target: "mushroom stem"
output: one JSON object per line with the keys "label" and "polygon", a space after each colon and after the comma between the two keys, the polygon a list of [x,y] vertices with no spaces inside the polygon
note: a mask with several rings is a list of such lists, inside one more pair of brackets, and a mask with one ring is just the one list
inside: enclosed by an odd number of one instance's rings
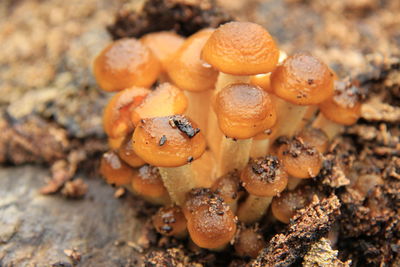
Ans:
{"label": "mushroom stem", "polygon": [[199,127],[203,132],[207,132],[207,122],[209,117],[208,112],[209,112],[210,100],[213,92],[212,90],[198,91],[191,91],[185,90],[184,93],[188,100],[188,107],[185,114],[190,118],[197,123]]}
{"label": "mushroom stem", "polygon": [[261,197],[250,194],[244,202],[239,207],[237,215],[240,221],[249,224],[260,220],[261,218],[265,213],[269,206],[272,201],[272,197]]}
{"label": "mushroom stem", "polygon": [[255,158],[261,157],[266,155],[269,149],[270,141],[269,139],[263,139],[257,140],[253,139],[253,140],[250,153],[250,157]]}
{"label": "mushroom stem", "polygon": [[297,188],[297,187],[304,179],[297,178],[293,177],[289,177],[288,180],[287,188],[290,192],[291,191]]}
{"label": "mushroom stem", "polygon": [[195,180],[193,177],[194,172],[193,171],[190,164],[186,164],[179,167],[159,167],[159,171],[165,186],[169,193],[172,201],[180,206],[184,204],[185,200],[186,193],[190,191],[191,189],[196,187]]}
{"label": "mushroom stem", "polygon": [[312,125],[313,129],[314,128],[320,129],[325,132],[328,137],[329,140],[331,140],[337,135],[342,132],[344,128],[343,125],[338,124],[328,119],[321,113],[320,113],[314,121]]}
{"label": "mushroom stem", "polygon": [[302,122],[309,106],[296,105],[282,99],[276,98],[277,122],[275,126],[271,129],[272,133],[270,138],[270,142],[273,143],[278,137],[283,136],[291,137],[295,135],[295,133],[301,130]]}
{"label": "mushroom stem", "polygon": [[301,130],[302,129],[308,125],[314,119],[316,114],[318,110],[318,106],[316,105],[310,105],[312,106],[308,106],[301,123],[300,126]]}
{"label": "mushroom stem", "polygon": [[231,171],[236,170],[234,169],[240,170],[244,168],[248,162],[249,159],[251,146],[252,142],[252,138],[246,139],[239,139],[237,140],[223,136],[221,141],[219,153],[217,159],[217,177],[224,175]]}
{"label": "mushroom stem", "polygon": [[250,80],[251,76],[246,76],[248,75],[243,76],[227,74],[228,73],[219,72],[218,78],[216,84],[216,88],[215,93],[217,93],[225,87],[233,83],[250,83]]}

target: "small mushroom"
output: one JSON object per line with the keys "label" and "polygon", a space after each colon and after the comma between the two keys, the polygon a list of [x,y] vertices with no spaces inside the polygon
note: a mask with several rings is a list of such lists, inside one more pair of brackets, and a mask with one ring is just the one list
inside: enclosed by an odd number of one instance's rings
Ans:
{"label": "small mushroom", "polygon": [[274,156],[266,156],[255,159],[251,159],[248,165],[242,170],[241,177],[242,182],[249,195],[245,201],[239,206],[238,215],[239,220],[245,223],[252,223],[258,221],[264,215],[270,204],[273,197],[281,193],[286,187],[288,180],[288,175],[279,159]]}
{"label": "small mushroom", "polygon": [[200,57],[201,51],[204,45],[214,30],[212,29],[204,29],[189,37],[183,44],[170,62],[168,68],[168,73],[171,79],[177,86],[185,91],[185,93],[189,100],[189,106],[186,115],[194,120],[198,124],[200,128],[206,131],[207,127],[208,114],[210,107],[210,98],[217,79],[218,73],[215,69],[205,63]]}
{"label": "small mushroom", "polygon": [[187,223],[186,219],[183,214],[181,208],[177,206],[172,206],[170,207],[161,207],[157,212],[152,218],[153,224],[156,230],[161,234],[167,236],[174,236],[180,238],[186,237],[187,231]]}
{"label": "small mushroom", "polygon": [[252,140],[253,136],[270,128],[274,125],[276,118],[275,106],[269,95],[259,87],[243,83],[232,84],[227,86],[217,93],[214,107],[218,122],[219,127],[224,135],[222,138],[221,146],[217,158],[217,176],[221,176],[235,169],[241,170],[247,163],[249,158]]}
{"label": "small mushroom", "polygon": [[325,132],[330,140],[343,130],[344,126],[348,126],[354,124],[359,119],[361,111],[360,93],[358,87],[354,86],[350,81],[346,80],[345,81],[335,82],[335,89],[333,97],[330,98],[319,105],[320,113],[313,123],[313,127],[321,129]]}
{"label": "small mushroom", "polygon": [[227,204],[223,202],[222,198],[213,195],[212,197],[208,198],[198,206],[191,212],[187,214],[187,227],[191,238],[196,245],[202,248],[217,250],[224,248],[233,238],[237,229],[235,216]]}
{"label": "small mushroom", "polygon": [[155,204],[168,204],[170,201],[169,196],[167,190],[164,185],[160,174],[158,168],[147,164],[141,167],[135,171],[133,176],[131,185],[134,192],[135,193],[141,196],[148,201]]}
{"label": "small mushroom", "polygon": [[134,126],[131,120],[130,115],[133,109],[137,107],[143,100],[147,94],[151,92],[150,90],[142,88],[133,87],[119,92],[113,96],[105,108],[103,114],[103,126],[104,130],[109,137],[112,138],[110,144],[113,148],[118,145],[118,141],[121,144],[125,137],[129,134],[134,130]]}
{"label": "small mushroom", "polygon": [[118,154],[121,159],[132,167],[136,168],[137,167],[143,166],[146,162],[138,156],[134,151],[132,147],[131,137],[128,135],[125,139],[120,146],[118,150]]}
{"label": "small mushroom", "polygon": [[262,249],[266,247],[265,241],[257,226],[258,225],[254,225],[249,227],[243,225],[238,229],[238,233],[236,237],[234,247],[236,252],[239,256],[244,257],[256,258]]}
{"label": "small mushroom", "polygon": [[122,186],[129,185],[133,179],[134,173],[134,169],[122,161],[114,151],[110,151],[103,154],[100,164],[100,173],[105,179],[107,183],[117,186]]}
{"label": "small mushroom", "polygon": [[180,115],[160,117],[142,119],[136,128],[134,133],[132,142],[134,150],[138,156],[148,163],[159,168],[163,181],[174,203],[181,205],[185,198],[185,194],[191,189],[195,187],[196,178],[193,177],[195,174],[189,163],[198,158],[204,153],[206,145],[205,138],[193,122],[184,116]]}
{"label": "small mushroom", "polygon": [[297,136],[298,138],[302,140],[302,142],[309,146],[313,147],[322,154],[323,154],[327,151],[329,143],[329,141],[328,137],[325,133],[325,132],[320,129],[315,128],[311,127],[305,127]]}
{"label": "small mushroom", "polygon": [[239,199],[240,195],[240,186],[239,181],[240,183],[239,172],[237,171],[233,171],[229,173],[224,175],[216,180],[214,184],[212,185],[211,190],[221,197],[224,201],[227,205],[228,204],[233,212],[236,212],[237,208],[237,203]]}
{"label": "small mushroom", "polygon": [[119,91],[134,86],[148,88],[155,82],[161,70],[161,66],[158,60],[153,54],[149,48],[137,40],[132,38],[126,38],[113,42],[108,46],[95,58],[93,66],[93,71],[97,82],[104,91]]}
{"label": "small mushroom", "polygon": [[320,152],[315,148],[307,144],[300,138],[294,137],[287,142],[281,145],[278,150],[278,156],[282,162],[287,172],[290,176],[288,184],[288,189],[292,190],[304,179],[308,179],[317,176],[321,169],[323,160]]}
{"label": "small mushroom", "polygon": [[309,105],[318,105],[333,95],[333,74],[329,68],[321,61],[315,57],[307,53],[299,53],[288,57],[271,73],[271,86],[277,98],[277,112],[278,114],[277,123],[272,130],[271,143],[280,136],[292,137],[299,130],[302,125],[302,120],[306,113]]}

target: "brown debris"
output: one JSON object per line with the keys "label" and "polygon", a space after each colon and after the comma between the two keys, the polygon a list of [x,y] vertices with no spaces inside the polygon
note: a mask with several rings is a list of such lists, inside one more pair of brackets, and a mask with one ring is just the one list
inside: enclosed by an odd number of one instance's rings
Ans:
{"label": "brown debris", "polygon": [[74,263],[75,264],[79,263],[81,259],[81,253],[76,249],[65,249],[64,252],[64,254],[72,259]]}
{"label": "brown debris", "polygon": [[337,257],[338,255],[338,251],[332,249],[328,239],[322,238],[313,244],[310,249],[304,257],[303,267],[321,267],[325,266],[336,267],[350,267],[351,260],[344,262],[340,261]]}
{"label": "brown debris", "polygon": [[258,257],[251,265],[252,267],[271,266],[287,266],[293,263],[300,258],[304,256],[306,252],[314,242],[318,240],[326,234],[327,234],[331,226],[339,214],[340,203],[338,198],[334,195],[321,200],[315,195],[311,204],[297,213],[291,222],[286,233],[276,235],[272,238],[267,246]]}
{"label": "brown debris", "polygon": [[188,36],[204,28],[211,27],[215,28],[219,25],[232,20],[232,18],[216,6],[213,0],[193,0],[189,1],[179,0],[149,0],[144,4],[143,8],[140,12],[124,9],[120,10],[113,25],[109,25],[108,29],[114,39],[118,39],[126,37],[140,37],[145,34],[151,32],[172,30],[184,36]]}
{"label": "brown debris", "polygon": [[145,267],[171,266],[178,267],[201,267],[201,264],[194,263],[190,261],[189,257],[185,254],[183,250],[179,248],[172,248],[162,251],[159,250],[153,251],[146,255],[144,262]]}
{"label": "brown debris", "polygon": [[79,178],[72,181],[67,181],[64,185],[63,189],[62,189],[61,193],[68,198],[80,198],[84,197],[88,190],[88,185],[81,179]]}
{"label": "brown debris", "polygon": [[119,189],[118,187],[114,193],[114,198],[120,198],[125,195],[126,191],[127,190],[123,187],[119,187]]}
{"label": "brown debris", "polygon": [[76,150],[71,152],[68,156],[67,160],[59,160],[54,163],[51,168],[52,178],[48,181],[47,185],[41,188],[40,191],[41,194],[51,194],[55,193],[61,189],[68,180],[72,179],[77,169],[79,163],[86,159],[86,155],[84,151],[80,150]]}

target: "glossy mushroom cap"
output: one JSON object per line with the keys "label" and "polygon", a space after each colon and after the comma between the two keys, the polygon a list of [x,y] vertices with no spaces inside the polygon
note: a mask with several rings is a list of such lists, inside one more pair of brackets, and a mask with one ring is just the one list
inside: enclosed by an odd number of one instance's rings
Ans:
{"label": "glossy mushroom cap", "polygon": [[180,208],[176,206],[170,207],[161,207],[153,217],[153,224],[156,230],[161,234],[167,236],[171,236],[178,235],[186,231],[186,220]]}
{"label": "glossy mushroom cap", "polygon": [[305,179],[315,177],[319,172],[322,167],[322,157],[318,150],[306,144],[299,138],[295,137],[286,144],[281,145],[278,150],[278,156],[281,160],[288,174],[296,178],[300,178]]}
{"label": "glossy mushroom cap", "polygon": [[131,113],[133,109],[139,105],[150,91],[150,90],[142,88],[132,87],[133,88],[126,89],[114,95],[109,102],[105,108],[103,114],[103,127],[107,135],[114,139],[122,138],[119,140],[123,140],[127,135],[133,131],[134,126],[131,120]]}
{"label": "glossy mushroom cap", "polygon": [[284,223],[289,223],[290,219],[294,216],[295,212],[300,209],[303,208],[311,202],[313,195],[317,193],[309,186],[304,186],[302,187],[298,187],[292,191],[285,191],[278,197],[273,198],[272,202],[271,207],[272,212],[275,218]]}
{"label": "glossy mushroom cap", "polygon": [[188,192],[186,196],[186,200],[183,206],[182,205],[182,210],[185,215],[186,219],[187,218],[191,217],[191,214],[195,212],[201,205],[206,204],[208,200],[215,196],[213,192],[208,188],[205,188],[201,187],[199,188],[194,188]]}
{"label": "glossy mushroom cap", "polygon": [[185,40],[183,37],[173,32],[165,31],[149,33],[140,38],[139,42],[141,42],[150,49],[160,62],[164,71],[168,69],[169,62],[174,55],[184,42]]}
{"label": "glossy mushroom cap", "polygon": [[141,167],[136,171],[134,173],[132,180],[132,187],[134,191],[140,195],[157,198],[164,196],[168,193],[167,192],[160,175],[158,168],[146,164]]}
{"label": "glossy mushroom cap", "polygon": [[320,110],[325,117],[330,120],[336,123],[343,125],[352,125],[359,119],[361,112],[360,94],[359,89],[348,81],[342,81],[340,82],[335,82],[335,89],[333,97],[327,100],[319,105]]}
{"label": "glossy mushroom cap", "polygon": [[96,80],[102,89],[106,91],[119,91],[133,86],[144,87],[150,87],[156,80],[160,72],[161,68],[160,64],[149,48],[148,48],[136,39],[122,39],[112,43],[103,50],[96,58],[94,62],[93,69]]}
{"label": "glossy mushroom cap", "polygon": [[221,90],[216,96],[214,108],[218,119],[218,123],[221,130],[225,135],[232,138],[243,139],[250,138],[263,131],[272,127],[276,121],[276,115],[275,106],[268,94],[259,87],[243,83],[238,83],[229,85]]}
{"label": "glossy mushroom cap", "polygon": [[204,45],[214,30],[210,29],[206,29],[198,32],[187,39],[169,63],[167,70],[168,70],[168,74],[171,79],[179,88],[190,91],[201,91],[214,89],[217,78],[218,72],[199,58]]}
{"label": "glossy mushroom cap", "polygon": [[213,185],[212,184],[211,190],[220,196],[224,201],[226,203],[229,205],[233,203],[238,200],[239,196],[239,192],[240,184],[239,174],[237,171],[233,171],[217,179]]}
{"label": "glossy mushroom cap", "polygon": [[285,61],[274,70],[271,75],[271,86],[275,94],[279,97],[287,101],[297,105],[315,105],[320,103],[331,97],[333,94],[333,85],[334,75],[330,70],[323,62],[307,53],[299,53],[288,57]]}
{"label": "glossy mushroom cap", "polygon": [[325,132],[320,129],[311,127],[306,127],[298,134],[298,138],[299,138],[307,145],[313,147],[319,151],[320,153],[324,153],[327,151],[329,143],[329,139]]}
{"label": "glossy mushroom cap", "polygon": [[119,150],[124,141],[126,137],[125,136],[121,136],[121,137],[114,138],[108,137],[108,146],[109,146],[111,150],[115,150],[115,151]]}
{"label": "glossy mushroom cap", "polygon": [[274,156],[266,156],[255,159],[250,159],[250,161],[247,165],[242,171],[241,176],[242,184],[249,193],[256,196],[263,197],[269,197],[276,196],[285,189],[288,181],[288,175],[278,158]]}
{"label": "glossy mushroom cap", "polygon": [[132,167],[139,167],[145,164],[145,161],[138,156],[134,151],[132,145],[131,137],[128,135],[120,146],[118,150],[118,154],[121,159]]}
{"label": "glossy mushroom cap", "polygon": [[271,35],[261,26],[257,24],[248,22],[229,22],[219,27],[211,36],[204,46],[202,53],[202,59],[220,71],[228,74],[239,75],[251,75],[270,72],[277,66],[279,55],[279,51]]}
{"label": "glossy mushroom cap", "polygon": [[191,238],[195,244],[202,248],[213,249],[220,248],[232,240],[237,229],[235,216],[227,204],[226,205],[220,197],[212,197],[204,204],[198,207],[188,218],[187,227]]}
{"label": "glossy mushroom cap", "polygon": [[132,110],[132,120],[136,126],[141,119],[173,115],[178,114],[184,113],[186,109],[188,104],[188,100],[184,94],[180,89],[169,83],[163,83],[154,90],[149,93],[144,99],[136,108]]}
{"label": "glossy mushroom cap", "polygon": [[266,246],[263,236],[259,232],[258,227],[246,227],[242,226],[238,231],[239,232],[235,241],[234,247],[236,252],[239,256],[246,257],[256,258],[261,250]]}
{"label": "glossy mushroom cap", "polygon": [[115,152],[110,151],[103,154],[100,164],[100,173],[105,179],[107,183],[117,186],[125,185],[130,184],[133,178],[134,174],[134,169],[122,161]]}
{"label": "glossy mushroom cap", "polygon": [[133,135],[133,147],[136,154],[148,163],[155,166],[162,167],[175,167],[182,166],[200,157],[205,150],[206,144],[205,138],[195,124],[186,117],[181,115],[150,118],[141,120]]}

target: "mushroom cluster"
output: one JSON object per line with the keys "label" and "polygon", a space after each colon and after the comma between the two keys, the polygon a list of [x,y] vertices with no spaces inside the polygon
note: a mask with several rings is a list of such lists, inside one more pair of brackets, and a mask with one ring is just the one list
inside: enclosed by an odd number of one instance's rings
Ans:
{"label": "mushroom cluster", "polygon": [[[185,39],[171,32],[159,32],[147,34],[140,39],[128,38],[113,42],[98,55],[94,62],[94,74],[99,85],[104,91],[115,92],[104,111],[103,123],[109,142],[110,151],[102,156],[100,171],[108,183],[124,187],[150,202],[162,206],[153,219],[155,229],[162,235],[184,238],[188,233],[193,243],[202,248],[220,250],[236,238],[239,255],[256,255],[262,241],[254,230],[254,224],[262,219],[272,202],[272,216],[287,224],[295,211],[312,198],[308,194],[312,191],[303,185],[307,179],[316,177],[322,168],[323,156],[330,142],[344,126],[354,124],[360,114],[360,105],[357,87],[347,81],[339,81],[333,71],[319,59],[307,53],[299,53],[289,56],[279,49],[268,31],[259,25],[248,22],[229,22],[216,29],[204,29]],[[256,240],[250,250],[246,246]]]}

